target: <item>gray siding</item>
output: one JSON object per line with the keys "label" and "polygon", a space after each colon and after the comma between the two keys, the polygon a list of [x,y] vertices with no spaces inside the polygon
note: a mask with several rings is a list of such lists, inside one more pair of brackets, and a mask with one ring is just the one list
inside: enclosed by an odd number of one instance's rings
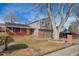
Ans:
{"label": "gray siding", "polygon": [[47,18],[40,20],[40,27],[41,29],[45,29],[52,30],[52,25],[49,19]]}
{"label": "gray siding", "polygon": [[48,18],[44,18],[44,19],[39,20],[28,25],[33,28],[44,29],[52,30],[52,25],[49,19]]}
{"label": "gray siding", "polygon": [[[42,19],[38,21],[34,22],[28,25],[32,28],[35,28],[34,34],[32,35],[37,36],[40,35],[38,33],[38,29],[41,29],[52,30],[52,24],[48,18],[43,18],[45,19]],[[51,38],[52,36],[52,32],[50,31],[44,31],[44,37],[47,38]]]}

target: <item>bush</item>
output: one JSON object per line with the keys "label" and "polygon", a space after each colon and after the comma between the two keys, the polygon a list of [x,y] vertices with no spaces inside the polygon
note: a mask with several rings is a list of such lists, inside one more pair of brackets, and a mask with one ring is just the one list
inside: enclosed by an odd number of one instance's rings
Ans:
{"label": "bush", "polygon": [[0,40],[1,40],[5,41],[7,39],[8,44],[9,43],[14,41],[12,37],[5,33],[0,33]]}

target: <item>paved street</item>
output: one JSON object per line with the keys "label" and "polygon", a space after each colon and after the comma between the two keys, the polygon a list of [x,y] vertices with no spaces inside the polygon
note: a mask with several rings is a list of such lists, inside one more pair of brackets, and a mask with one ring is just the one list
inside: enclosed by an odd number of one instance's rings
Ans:
{"label": "paved street", "polygon": [[79,45],[75,45],[61,50],[59,50],[55,52],[50,53],[44,56],[77,56],[79,53]]}

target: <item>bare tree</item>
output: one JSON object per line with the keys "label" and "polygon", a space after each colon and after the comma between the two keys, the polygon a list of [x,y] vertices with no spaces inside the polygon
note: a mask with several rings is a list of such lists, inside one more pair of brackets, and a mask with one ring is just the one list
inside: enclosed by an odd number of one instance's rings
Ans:
{"label": "bare tree", "polygon": [[61,20],[61,21],[58,27],[56,27],[55,19],[59,11],[60,5],[59,3],[58,9],[55,14],[56,15],[52,16],[51,8],[50,7],[50,3],[48,3],[48,15],[50,19],[51,23],[52,21],[53,31],[53,36],[55,40],[59,40],[59,32],[60,34],[62,27],[63,29],[63,26],[66,22],[67,21],[69,16],[70,16],[73,6],[72,2],[70,5],[69,3],[69,8],[67,10],[66,16],[64,16],[64,11],[63,13],[64,9],[64,4],[62,4],[62,7],[60,12]]}
{"label": "bare tree", "polygon": [[5,23],[19,23],[19,21],[16,15],[16,13],[9,13],[5,15],[4,18]]}

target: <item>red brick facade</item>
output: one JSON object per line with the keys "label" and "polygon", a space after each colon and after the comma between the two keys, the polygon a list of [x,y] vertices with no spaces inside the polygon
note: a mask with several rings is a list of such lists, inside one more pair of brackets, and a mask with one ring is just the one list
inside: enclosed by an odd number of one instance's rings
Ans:
{"label": "red brick facade", "polygon": [[11,35],[31,35],[33,33],[33,29],[22,28],[18,28],[21,30],[18,32],[14,32],[12,27],[11,30],[7,30],[7,33]]}
{"label": "red brick facade", "polygon": [[7,33],[11,35],[25,35],[26,33],[26,29],[22,28],[18,28],[20,29],[20,32],[14,32],[12,27],[10,30],[6,30]]}
{"label": "red brick facade", "polygon": [[5,30],[5,28],[4,27],[0,27],[0,32],[4,32]]}

